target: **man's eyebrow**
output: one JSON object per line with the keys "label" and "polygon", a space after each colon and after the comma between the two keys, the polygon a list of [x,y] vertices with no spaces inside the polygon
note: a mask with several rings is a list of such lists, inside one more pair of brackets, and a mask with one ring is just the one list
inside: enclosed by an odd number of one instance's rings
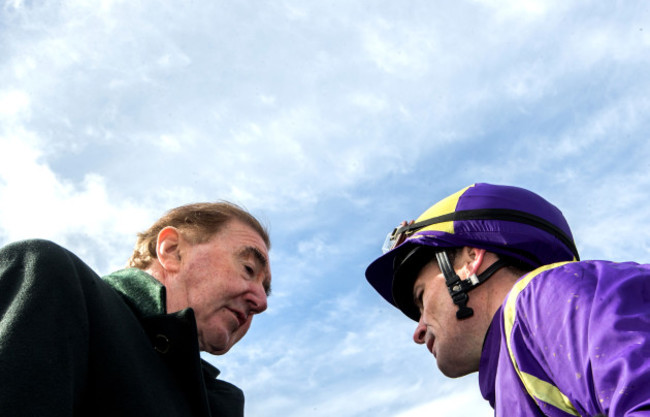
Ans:
{"label": "man's eyebrow", "polygon": [[[269,263],[267,257],[257,248],[253,246],[248,246],[240,251],[239,256],[242,258],[247,258],[251,255],[263,269],[266,269]],[[271,294],[271,283],[270,275],[267,275],[264,280],[263,284],[267,297]]]}
{"label": "man's eyebrow", "polygon": [[243,258],[246,258],[252,255],[261,266],[264,267],[268,266],[268,261],[265,255],[257,248],[253,246],[248,246],[240,251],[239,256]]}

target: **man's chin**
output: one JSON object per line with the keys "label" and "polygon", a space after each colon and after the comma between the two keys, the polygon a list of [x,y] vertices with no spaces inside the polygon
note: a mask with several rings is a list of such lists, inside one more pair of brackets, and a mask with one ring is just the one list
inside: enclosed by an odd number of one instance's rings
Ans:
{"label": "man's chin", "polygon": [[210,354],[215,355],[222,355],[226,353],[230,350],[230,347],[226,347],[228,348],[220,349],[216,349],[209,351]]}
{"label": "man's chin", "polygon": [[214,342],[211,344],[207,344],[207,348],[204,349],[201,345],[201,350],[214,355],[222,355],[228,352],[243,336],[235,333],[228,336],[227,340],[224,341]]}
{"label": "man's chin", "polygon": [[447,365],[439,360],[437,360],[437,364],[439,369],[446,377],[451,378],[459,378],[467,375],[475,371],[469,369],[465,366],[451,366]]}
{"label": "man's chin", "polygon": [[199,349],[204,352],[214,355],[222,355],[229,351],[232,346],[230,343],[222,341],[205,341],[199,340]]}
{"label": "man's chin", "polygon": [[234,329],[234,331],[230,329],[225,330],[223,329],[217,329],[212,332],[212,339],[199,337],[199,344],[200,350],[215,355],[222,355],[228,352],[242,337],[241,332],[238,332],[239,329]]}
{"label": "man's chin", "polygon": [[226,353],[230,350],[231,346],[232,345],[224,346],[226,347],[222,346],[206,345],[202,344],[200,346],[200,350],[204,352],[206,352],[212,355],[222,355]]}

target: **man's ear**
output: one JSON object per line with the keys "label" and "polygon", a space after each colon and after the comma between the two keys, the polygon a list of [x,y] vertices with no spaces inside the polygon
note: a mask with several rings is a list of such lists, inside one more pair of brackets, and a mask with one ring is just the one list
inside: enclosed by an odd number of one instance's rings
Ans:
{"label": "man's ear", "polygon": [[465,278],[475,274],[477,274],[483,263],[484,257],[487,251],[484,249],[469,247],[464,247],[461,252],[462,266],[462,271],[465,272],[466,277]]}
{"label": "man's ear", "polygon": [[181,259],[180,254],[180,244],[182,238],[179,231],[174,227],[169,226],[162,229],[159,233],[157,239],[157,244],[156,249],[158,261],[165,270],[169,272],[177,272],[180,268],[180,263]]}

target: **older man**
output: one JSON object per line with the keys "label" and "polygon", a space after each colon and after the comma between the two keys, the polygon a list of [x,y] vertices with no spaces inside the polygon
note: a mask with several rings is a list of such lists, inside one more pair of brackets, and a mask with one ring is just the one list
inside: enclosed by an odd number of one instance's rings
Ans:
{"label": "older man", "polygon": [[128,267],[101,279],[74,254],[51,242],[36,240],[13,243],[0,251],[0,415],[25,416],[45,415],[50,416],[92,415],[100,416],[243,416],[243,394],[237,387],[217,378],[218,370],[200,359],[200,350],[215,354],[225,354],[247,331],[254,315],[265,311],[271,282],[268,254],[270,244],[267,232],[254,217],[237,206],[227,203],[205,203],[179,207],[170,211],[139,237]]}

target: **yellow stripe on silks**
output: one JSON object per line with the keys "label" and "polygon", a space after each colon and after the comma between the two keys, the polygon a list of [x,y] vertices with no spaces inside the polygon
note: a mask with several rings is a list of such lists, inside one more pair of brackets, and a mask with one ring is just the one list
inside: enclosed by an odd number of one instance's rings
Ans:
{"label": "yellow stripe on silks", "polygon": [[[549,383],[524,372],[519,373],[521,379],[527,386],[527,390],[531,396],[564,411],[565,412],[572,415],[579,416],[579,414],[570,401],[557,387]],[[528,389],[530,385],[531,390]]]}
{"label": "yellow stripe on silks", "polygon": [[508,352],[514,367],[519,377],[528,393],[536,402],[540,400],[557,408],[571,415],[579,416],[578,412],[567,397],[555,386],[520,370],[516,361],[512,347],[512,331],[516,317],[516,301],[518,296],[521,292],[531,281],[534,277],[543,272],[568,263],[569,262],[562,262],[544,266],[535,270],[527,275],[515,284],[509,294],[504,309],[504,323]]}
{"label": "yellow stripe on silks", "polygon": [[[421,216],[417,218],[415,222],[417,222],[429,219],[454,212],[457,206],[460,197],[464,194],[467,189],[475,185],[465,187],[465,188],[443,199],[425,211]],[[453,221],[449,221],[431,225],[423,228],[419,231],[440,231],[452,234],[454,233]]]}

